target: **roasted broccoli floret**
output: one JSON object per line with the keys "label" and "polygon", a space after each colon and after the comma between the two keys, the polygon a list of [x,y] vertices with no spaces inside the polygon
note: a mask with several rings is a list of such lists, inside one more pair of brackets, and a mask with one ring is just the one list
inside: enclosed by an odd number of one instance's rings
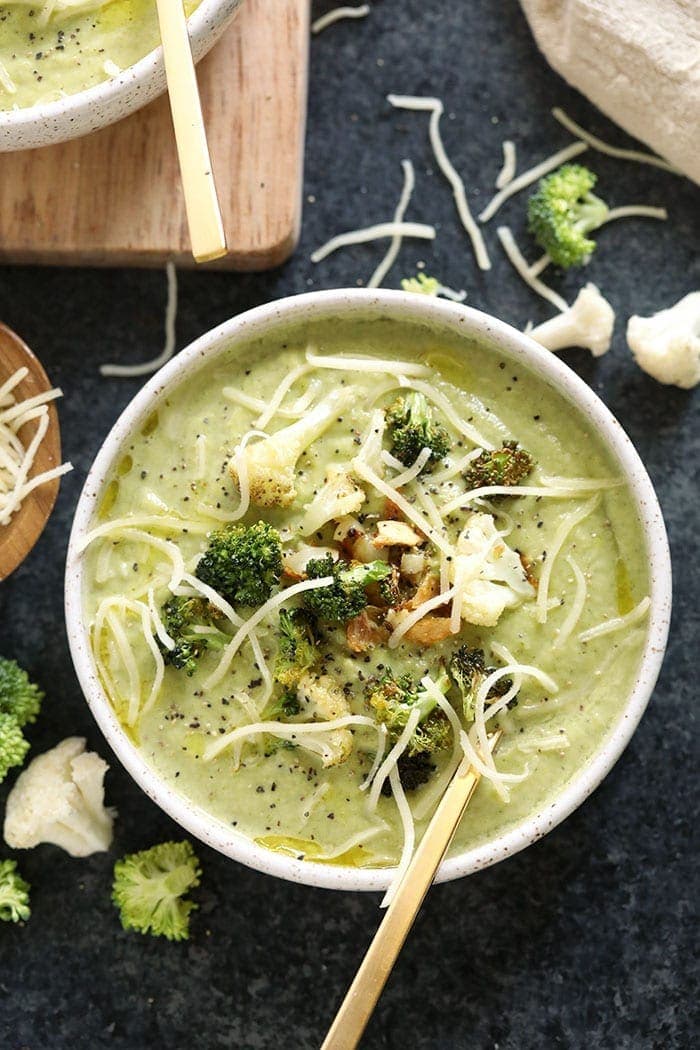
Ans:
{"label": "roasted broccoli floret", "polygon": [[112,900],[119,910],[123,928],[165,937],[170,940],[181,940],[189,938],[189,914],[198,905],[182,896],[190,889],[199,885],[201,871],[198,860],[189,841],[163,843],[146,850],[125,856],[115,864]]}
{"label": "roasted broccoli floret", "polygon": [[393,574],[389,563],[378,560],[367,563],[356,563],[351,565],[334,559],[330,553],[323,558],[310,560],[306,566],[306,573],[309,579],[319,579],[330,576],[334,578],[333,585],[303,592],[302,599],[305,608],[321,620],[331,623],[344,623],[358,615],[369,604],[365,589],[369,584],[386,580]]}
{"label": "roasted broccoli floret", "polygon": [[0,656],[0,713],[13,716],[21,728],[27,724],[36,721],[44,695],[40,688],[31,682],[26,672],[13,660]]}
{"label": "roasted broccoli floret", "polygon": [[268,600],[274,586],[278,583],[282,570],[281,542],[279,532],[267,523],[261,521],[249,526],[233,524],[210,535],[208,548],[200,560],[195,571],[198,578],[210,586],[233,605],[259,606]]}
{"label": "roasted broccoli floret", "polygon": [[[411,755],[404,753],[397,762],[397,768],[402,786],[405,791],[413,791],[429,781],[436,769],[435,764],[429,752],[419,752]],[[392,796],[391,781],[387,777],[382,786],[382,794],[386,796]]]}
{"label": "roasted broccoli floret", "polygon": [[606,203],[591,192],[597,181],[597,176],[583,165],[567,164],[542,179],[528,203],[529,228],[538,243],[557,265],[566,268],[587,263],[596,246],[596,242],[587,237],[588,233],[601,225],[607,217],[608,209]]}
{"label": "roasted broccoli floret", "polygon": [[463,475],[469,489],[493,486],[515,486],[531,473],[535,465],[534,458],[514,441],[506,441],[500,449],[484,451],[470,464]]}
{"label": "roasted broccoli floret", "polygon": [[[221,631],[219,626],[224,620],[223,614],[211,603],[200,597],[173,596],[164,603],[161,610],[161,617],[166,631],[175,644],[174,648],[170,649],[157,639],[165,662],[177,669],[184,669],[190,677],[195,672],[198,658],[208,649],[221,650],[229,639],[228,635]],[[211,633],[201,634],[195,627],[209,627],[214,628]]]}
{"label": "roasted broccoli floret", "polygon": [[[431,755],[449,746],[451,741],[451,726],[446,716],[436,705],[435,697],[421,685],[416,686],[414,679],[409,673],[396,678],[390,670],[367,689],[367,699],[376,719],[387,727],[389,743],[393,746],[405,728],[411,713],[418,707],[420,711],[420,719],[404,753],[409,756],[424,754]],[[450,685],[449,677],[443,672],[434,684],[440,692],[446,693]]]}
{"label": "roasted broccoli floret", "polygon": [[234,480],[240,485],[240,473],[245,468],[251,503],[262,506],[288,506],[296,499],[295,474],[297,461],[302,454],[334,421],[347,406],[351,397],[347,387],[338,387],[297,421],[260,441],[251,442],[233,456],[229,464],[229,470]]}
{"label": "roasted broccoli floret", "polygon": [[[465,721],[470,723],[474,719],[476,696],[479,688],[487,676],[494,671],[495,667],[486,667],[483,650],[464,645],[454,652],[449,663],[450,676],[461,693]],[[505,677],[498,680],[490,690],[487,699],[491,701],[504,694],[512,687],[512,679]],[[507,705],[510,710],[517,702],[517,697],[513,697]]]}
{"label": "roasted broccoli floret", "polygon": [[16,862],[12,860],[0,861],[0,920],[15,923],[26,920],[30,917],[29,896],[30,885],[23,879],[18,871]]}
{"label": "roasted broccoli floret", "polygon": [[450,441],[446,429],[435,421],[433,408],[422,393],[415,391],[409,391],[396,399],[386,410],[386,421],[391,444],[391,454],[408,466],[413,464],[422,450],[427,447],[432,451],[427,463],[432,464],[445,457],[450,450]]}
{"label": "roasted broccoli floret", "polygon": [[319,658],[314,619],[306,609],[297,608],[290,611],[282,609],[279,616],[279,632],[278,648],[274,670],[274,677],[285,689],[295,690],[303,673],[315,665]]}
{"label": "roasted broccoli floret", "polygon": [[30,746],[28,742],[24,737],[20,726],[16,719],[11,715],[0,713],[0,783],[3,781],[11,768],[22,765]]}

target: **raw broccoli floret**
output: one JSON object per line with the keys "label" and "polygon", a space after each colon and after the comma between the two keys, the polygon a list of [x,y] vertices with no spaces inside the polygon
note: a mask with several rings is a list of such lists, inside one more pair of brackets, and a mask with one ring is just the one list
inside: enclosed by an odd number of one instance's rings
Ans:
{"label": "raw broccoli floret", "polygon": [[20,727],[36,721],[44,695],[41,689],[30,681],[26,672],[13,660],[0,656],[0,714],[13,715]]}
{"label": "raw broccoli floret", "polygon": [[588,233],[601,225],[607,217],[608,208],[604,201],[594,195],[591,191],[597,181],[597,176],[583,165],[567,164],[540,180],[536,191],[530,198],[528,205],[529,228],[538,243],[557,265],[566,268],[587,263],[596,246],[596,242],[587,237]]}
{"label": "raw broccoli floret", "polygon": [[[464,645],[455,651],[450,659],[449,668],[450,675],[461,693],[465,722],[470,723],[474,718],[476,697],[479,688],[487,676],[494,671],[495,667],[486,667],[483,650]],[[512,687],[512,679],[505,677],[498,680],[490,690],[487,699],[492,700],[505,694]],[[513,697],[507,706],[510,710],[517,702],[517,697]]]}
{"label": "raw broccoli floret", "polygon": [[279,631],[278,648],[274,670],[274,677],[285,689],[294,690],[304,672],[314,666],[318,661],[319,657],[314,619],[306,609],[297,608],[290,611],[282,609],[279,616]]}
{"label": "raw broccoli floret", "polygon": [[[217,627],[225,619],[220,611],[211,603],[200,597],[173,596],[164,603],[161,610],[161,615],[166,631],[175,644],[174,648],[170,649],[157,640],[165,662],[177,669],[184,669],[189,676],[195,672],[198,658],[208,649],[221,650],[230,638]],[[216,628],[215,632],[204,634],[194,631],[195,626],[206,626]]]}
{"label": "raw broccoli floret", "polygon": [[424,447],[432,451],[427,463],[434,463],[446,456],[450,448],[450,441],[446,429],[435,421],[433,408],[422,393],[415,391],[409,391],[396,399],[386,411],[386,421],[391,443],[391,454],[408,466],[413,464]]}
{"label": "raw broccoli floret", "polygon": [[267,523],[261,521],[249,526],[234,524],[215,532],[210,536],[208,548],[200,560],[195,571],[198,578],[210,586],[233,605],[258,606],[269,600],[273,587],[279,582],[282,569],[281,542],[279,532]]}
{"label": "raw broccoli floret", "polygon": [[112,900],[119,910],[123,928],[165,937],[170,940],[183,940],[189,938],[189,914],[198,905],[182,896],[190,889],[199,885],[201,872],[198,859],[188,841],[163,843],[146,850],[125,856],[115,864]]}
{"label": "raw broccoli floret", "polygon": [[304,592],[302,596],[303,603],[306,609],[322,620],[332,623],[344,623],[358,615],[369,604],[365,589],[369,584],[385,580],[393,574],[389,563],[378,560],[367,563],[357,563],[350,565],[342,561],[336,561],[329,553],[324,558],[310,560],[306,566],[306,573],[309,579],[319,579],[330,576],[334,577],[334,583],[328,586]]}
{"label": "raw broccoli floret", "polygon": [[28,742],[24,737],[20,726],[16,719],[11,715],[0,713],[0,783],[3,781],[11,768],[22,765],[30,746]]}
{"label": "raw broccoli floret", "polygon": [[506,441],[500,449],[484,451],[470,464],[463,475],[469,489],[493,486],[515,486],[531,473],[535,465],[534,458],[514,441]]}
{"label": "raw broccoli floret", "polygon": [[29,898],[30,885],[23,879],[18,871],[16,862],[12,860],[0,861],[0,920],[17,923],[28,919],[30,915]]}

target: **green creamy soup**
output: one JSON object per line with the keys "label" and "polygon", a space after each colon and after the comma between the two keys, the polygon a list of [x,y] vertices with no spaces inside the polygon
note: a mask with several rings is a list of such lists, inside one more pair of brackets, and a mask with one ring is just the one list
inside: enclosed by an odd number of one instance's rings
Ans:
{"label": "green creamy soup", "polygon": [[[487,347],[388,319],[303,325],[246,345],[208,364],[160,401],[127,446],[103,493],[86,554],[85,611],[99,673],[115,711],[145,759],[170,786],[228,826],[270,848],[310,859],[361,866],[393,866],[401,856],[408,818],[397,805],[405,793],[419,837],[462,752],[454,716],[469,733],[467,746],[484,755],[485,734],[498,727],[504,732],[451,847],[460,852],[506,831],[555,799],[613,729],[632,687],[645,640],[648,580],[641,527],[615,465],[585,419],[533,374]],[[280,532],[285,572],[270,590],[271,602],[199,616],[189,667],[174,667],[173,637],[162,638],[173,573],[181,597],[197,594],[211,532],[231,527],[247,488],[254,499],[289,497],[289,479],[297,494],[287,506],[249,505],[237,526],[266,522]],[[305,589],[309,558],[329,553],[352,564],[383,561],[391,575],[362,589],[366,608],[346,623],[330,623],[317,610],[322,588]],[[400,435],[394,420],[411,391],[447,444],[439,461],[408,468],[395,457]],[[312,663],[291,681],[279,682],[280,615],[311,602]],[[513,489],[464,499],[488,449],[512,454],[514,441],[533,459],[532,470]],[[468,704],[445,673],[461,647],[482,651],[487,668],[510,667],[480,702]],[[423,703],[415,735],[439,729],[439,746],[426,754],[411,735],[412,748],[377,772],[401,734],[376,696],[401,699],[403,713]],[[296,445],[299,432],[330,404],[333,410],[323,432]],[[273,434],[291,426],[272,451],[253,430]],[[325,485],[330,477],[338,488],[337,506]],[[306,531],[336,509],[332,520]],[[249,578],[243,565],[234,583]]]}
{"label": "green creamy soup", "polygon": [[[160,38],[155,0],[77,0],[45,0],[34,4],[26,0],[0,3],[0,109],[11,110],[54,101],[97,85],[137,62],[160,44]],[[199,0],[185,0],[185,9],[188,15],[198,6]]]}

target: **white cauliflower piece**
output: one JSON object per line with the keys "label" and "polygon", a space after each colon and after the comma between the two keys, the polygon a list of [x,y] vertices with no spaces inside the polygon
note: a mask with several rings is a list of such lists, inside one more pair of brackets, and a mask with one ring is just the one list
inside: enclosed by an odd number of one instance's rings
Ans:
{"label": "white cauliflower piece", "polygon": [[349,403],[350,394],[346,388],[338,388],[302,418],[262,440],[249,443],[236,449],[229,463],[229,471],[233,479],[238,485],[247,484],[251,502],[261,506],[290,506],[296,497],[295,477],[297,461],[302,454],[333,422]]}
{"label": "white cauliflower piece", "polygon": [[457,541],[456,555],[450,564],[451,582],[460,586],[461,617],[468,623],[483,626],[495,626],[505,609],[514,607],[523,600],[535,598],[535,589],[529,581],[518,553],[510,548],[498,533],[493,516],[486,513],[471,513]]}
{"label": "white cauliflower piece", "polygon": [[104,775],[109,767],[97,754],[85,751],[85,738],[69,737],[51,750],[35,758],[19,777],[7,800],[3,837],[9,846],[16,849],[32,848],[41,843],[53,843],[75,857],[82,857],[108,850],[112,841],[113,821],[117,811],[104,806]]}
{"label": "white cauliflower piece", "polygon": [[308,506],[301,523],[301,535],[308,535],[318,530],[329,521],[339,519],[358,512],[366,499],[365,492],[355,482],[345,469],[336,465],[328,465],[324,483]]}
{"label": "white cauliflower piece", "polygon": [[[350,714],[350,707],[344,693],[332,676],[304,674],[298,683],[297,696],[300,706],[300,716],[303,721],[330,721]],[[320,756],[324,768],[341,764],[349,757],[353,747],[353,737],[349,728],[342,728],[325,733],[301,735],[294,741],[297,745],[310,752]]]}
{"label": "white cauliflower piece", "polygon": [[687,295],[672,307],[658,312],[650,317],[633,316],[629,319],[627,329],[627,342],[640,368],[663,384],[675,385],[688,390],[700,383],[700,292],[694,292]]}
{"label": "white cauliflower piece", "polygon": [[609,350],[614,326],[615,314],[613,309],[594,284],[588,283],[582,288],[572,306],[565,311],[531,330],[528,335],[547,349],[554,351],[580,346],[591,351],[594,357],[602,356]]}

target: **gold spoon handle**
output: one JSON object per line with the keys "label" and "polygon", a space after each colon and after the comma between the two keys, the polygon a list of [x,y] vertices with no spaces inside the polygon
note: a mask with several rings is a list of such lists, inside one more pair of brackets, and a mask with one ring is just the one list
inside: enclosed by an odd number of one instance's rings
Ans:
{"label": "gold spoon handle", "polygon": [[[481,777],[464,758],[449,784],[362,962],[320,1050],[352,1050],[356,1048],[441,862],[447,851],[464,812]],[[501,735],[499,730],[488,739],[492,752]]]}
{"label": "gold spoon handle", "polygon": [[187,24],[182,0],[157,0],[157,8],[168,88],[193,255],[198,263],[222,257],[227,250],[220,209],[213,176],[194,65],[188,37]]}

